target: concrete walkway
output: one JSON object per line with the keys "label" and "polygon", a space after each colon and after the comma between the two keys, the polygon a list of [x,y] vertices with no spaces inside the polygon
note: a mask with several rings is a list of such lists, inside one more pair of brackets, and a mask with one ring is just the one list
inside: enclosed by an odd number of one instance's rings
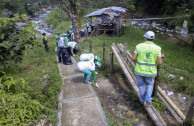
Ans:
{"label": "concrete walkway", "polygon": [[63,87],[62,91],[59,96],[60,103],[58,115],[59,119],[58,126],[108,126],[108,122],[98,98],[92,86],[93,85],[87,85],[83,83],[84,81],[83,74],[77,72],[76,67],[76,62],[72,57],[73,65],[68,65],[58,64],[58,65],[63,82]]}

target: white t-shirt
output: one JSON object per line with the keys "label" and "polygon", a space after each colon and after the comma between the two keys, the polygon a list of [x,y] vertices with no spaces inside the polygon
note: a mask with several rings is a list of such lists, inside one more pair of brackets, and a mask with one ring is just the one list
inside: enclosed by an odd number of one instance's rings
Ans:
{"label": "white t-shirt", "polygon": [[59,41],[56,43],[58,43],[58,47],[65,47],[66,45],[65,41],[64,43],[64,38],[62,36]]}
{"label": "white t-shirt", "polygon": [[80,71],[84,70],[88,70],[92,71],[95,70],[95,66],[94,62],[90,61],[86,61],[88,62],[78,62],[77,65],[77,70]]}
{"label": "white t-shirt", "polygon": [[69,41],[71,42],[68,42],[68,46],[71,46],[69,47],[74,48],[77,43],[73,41]]}
{"label": "white t-shirt", "polygon": [[94,62],[94,54],[89,54],[83,53],[85,54],[80,55],[79,60],[81,61],[88,60]]}

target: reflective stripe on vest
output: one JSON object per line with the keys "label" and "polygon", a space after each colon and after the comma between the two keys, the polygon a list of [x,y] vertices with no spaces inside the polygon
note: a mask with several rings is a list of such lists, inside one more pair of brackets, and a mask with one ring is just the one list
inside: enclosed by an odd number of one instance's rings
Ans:
{"label": "reflective stripe on vest", "polygon": [[139,65],[144,65],[151,66],[155,66],[156,64],[143,63],[137,62]]}
{"label": "reflective stripe on vest", "polygon": [[139,73],[135,71],[135,74],[141,76],[152,77],[154,77],[158,74],[154,74],[148,75],[150,74],[145,74]]}
{"label": "reflective stripe on vest", "polygon": [[146,42],[139,44],[136,46],[137,54],[138,52],[137,59],[137,63],[135,69],[136,76],[137,75],[142,76],[153,77],[157,75],[157,64],[156,66],[157,60],[157,55],[160,53],[161,49],[160,47],[156,45],[152,42],[150,41],[146,41]]}

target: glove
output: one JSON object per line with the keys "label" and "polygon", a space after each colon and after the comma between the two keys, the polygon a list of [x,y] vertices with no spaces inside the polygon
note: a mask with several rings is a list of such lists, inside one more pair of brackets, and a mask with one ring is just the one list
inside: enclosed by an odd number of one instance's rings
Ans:
{"label": "glove", "polygon": [[55,52],[57,52],[57,47],[55,47]]}

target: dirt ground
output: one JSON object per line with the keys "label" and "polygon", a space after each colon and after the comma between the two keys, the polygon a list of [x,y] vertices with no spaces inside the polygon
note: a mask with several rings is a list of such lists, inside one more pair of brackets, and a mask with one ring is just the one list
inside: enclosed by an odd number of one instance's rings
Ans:
{"label": "dirt ground", "polygon": [[[121,73],[115,73],[107,79],[102,78],[98,79],[98,81],[100,88],[96,89],[96,92],[102,104],[112,118],[120,122],[119,126],[123,126],[123,122],[126,121],[130,121],[133,125],[131,126],[152,126],[154,125],[149,117],[146,113],[143,107],[139,101],[140,100],[135,100],[134,104],[134,99],[132,100],[129,98],[131,94],[129,93],[130,89],[132,91],[127,80],[123,74]],[[173,101],[183,112],[186,115],[189,106],[191,101],[190,97],[185,95],[179,94],[174,93],[173,95],[169,96]],[[162,118],[164,119],[168,126],[177,126],[178,124],[174,118],[170,115],[168,111],[166,111],[161,113]],[[167,86],[161,85],[162,89],[169,89]],[[184,96],[187,99],[183,99]],[[182,98],[181,100],[179,99]]]}

